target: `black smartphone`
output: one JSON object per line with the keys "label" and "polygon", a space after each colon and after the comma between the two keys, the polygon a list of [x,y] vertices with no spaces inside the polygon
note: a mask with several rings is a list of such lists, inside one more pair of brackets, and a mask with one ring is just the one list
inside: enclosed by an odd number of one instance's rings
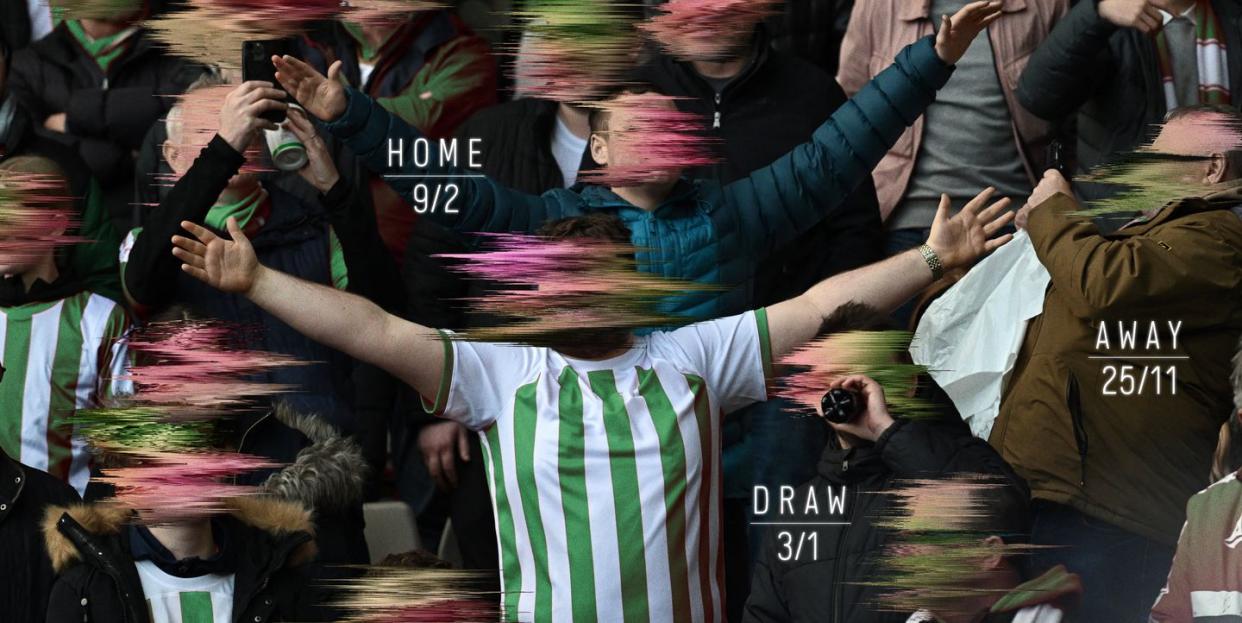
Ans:
{"label": "black smartphone", "polygon": [[[291,39],[258,40],[244,41],[242,52],[242,75],[243,81],[266,81],[274,84],[277,89],[284,90],[283,86],[275,79],[275,67],[272,62],[272,56],[283,56],[289,54],[293,51],[293,45]],[[284,122],[286,115],[286,111],[268,111],[261,115],[263,119],[278,123]],[[290,97],[284,101],[293,102]]]}

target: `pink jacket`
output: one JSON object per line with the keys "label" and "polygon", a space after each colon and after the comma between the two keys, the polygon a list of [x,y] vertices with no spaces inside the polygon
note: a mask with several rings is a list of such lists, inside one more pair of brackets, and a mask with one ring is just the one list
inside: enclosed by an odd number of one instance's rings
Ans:
{"label": "pink jacket", "polygon": [[[997,69],[1013,122],[1014,135],[1033,186],[1041,176],[1045,167],[1047,147],[1053,137],[1053,125],[1029,113],[1020,105],[1014,93],[1021,75],[1031,55],[1047,36],[1058,19],[1069,11],[1070,0],[1004,0],[1003,16],[988,28]],[[931,0],[866,0],[855,3],[842,47],[837,81],[851,97],[879,72],[891,64],[891,60],[900,49],[918,39],[934,32],[930,15]],[[886,220],[905,194],[920,146],[924,121],[921,116],[901,137],[873,172],[882,217]]]}

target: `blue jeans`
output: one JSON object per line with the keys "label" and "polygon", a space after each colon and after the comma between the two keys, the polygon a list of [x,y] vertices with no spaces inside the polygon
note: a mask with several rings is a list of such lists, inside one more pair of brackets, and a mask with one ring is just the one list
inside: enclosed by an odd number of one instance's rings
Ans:
{"label": "blue jeans", "polygon": [[1068,506],[1036,499],[1032,506],[1033,518],[1031,536],[1032,544],[1054,546],[1034,550],[1027,560],[1029,574],[1035,576],[1058,564],[1062,564],[1081,577],[1085,594],[1075,620],[1115,623],[1147,623],[1152,605],[1166,582],[1175,548],[1129,532],[1101,520],[1090,517]]}

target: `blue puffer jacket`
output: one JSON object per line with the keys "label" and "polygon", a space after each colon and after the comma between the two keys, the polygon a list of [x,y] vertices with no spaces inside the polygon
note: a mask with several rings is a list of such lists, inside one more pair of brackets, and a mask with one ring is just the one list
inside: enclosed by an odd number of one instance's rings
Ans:
{"label": "blue puffer jacket", "polygon": [[[345,114],[326,126],[374,171],[387,175],[388,184],[409,200],[415,186],[456,183],[461,189],[452,206],[458,214],[445,214],[443,200],[430,215],[458,230],[477,232],[535,232],[544,222],[594,211],[614,212],[630,227],[634,246],[653,250],[639,256],[640,269],[667,277],[720,286],[725,290],[672,300],[664,311],[699,320],[737,313],[749,307],[751,282],[757,265],[769,253],[833,213],[854,188],[866,177],[907,127],[923,113],[954,69],[938,59],[930,36],[902,49],[893,65],[883,71],[814,132],[812,139],[769,165],[725,186],[707,180],[681,181],[667,199],[653,211],[640,210],[603,186],[579,185],[571,189],[555,189],[538,196],[515,192],[485,177],[445,179],[468,171],[445,166],[415,167],[410,151],[420,133],[362,94],[350,89]],[[388,167],[390,145],[405,147],[404,167],[395,170]],[[461,157],[467,146],[457,146]]]}

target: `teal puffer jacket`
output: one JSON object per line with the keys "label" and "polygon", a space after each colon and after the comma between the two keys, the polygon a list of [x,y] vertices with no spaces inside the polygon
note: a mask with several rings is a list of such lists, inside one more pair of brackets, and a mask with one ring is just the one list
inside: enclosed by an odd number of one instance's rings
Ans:
{"label": "teal puffer jacket", "polygon": [[[757,264],[774,249],[788,243],[839,208],[843,200],[871,171],[908,126],[923,113],[953,72],[935,53],[930,35],[901,50],[894,63],[838,109],[806,142],[768,166],[727,185],[705,180],[682,180],[667,199],[652,212],[636,208],[603,186],[583,185],[531,195],[513,191],[486,177],[445,178],[468,174],[468,170],[442,166],[417,168],[408,150],[422,134],[356,90],[349,90],[346,113],[326,127],[408,201],[416,184],[457,183],[460,191],[454,202],[457,214],[446,214],[440,206],[430,216],[462,232],[534,232],[546,221],[597,211],[615,212],[631,229],[634,246],[651,250],[639,255],[640,269],[663,276],[719,286],[725,289],[671,300],[664,310],[698,320],[738,313],[749,306],[751,283]],[[389,169],[389,143],[405,147],[404,167]],[[467,146],[458,145],[459,156]]]}

